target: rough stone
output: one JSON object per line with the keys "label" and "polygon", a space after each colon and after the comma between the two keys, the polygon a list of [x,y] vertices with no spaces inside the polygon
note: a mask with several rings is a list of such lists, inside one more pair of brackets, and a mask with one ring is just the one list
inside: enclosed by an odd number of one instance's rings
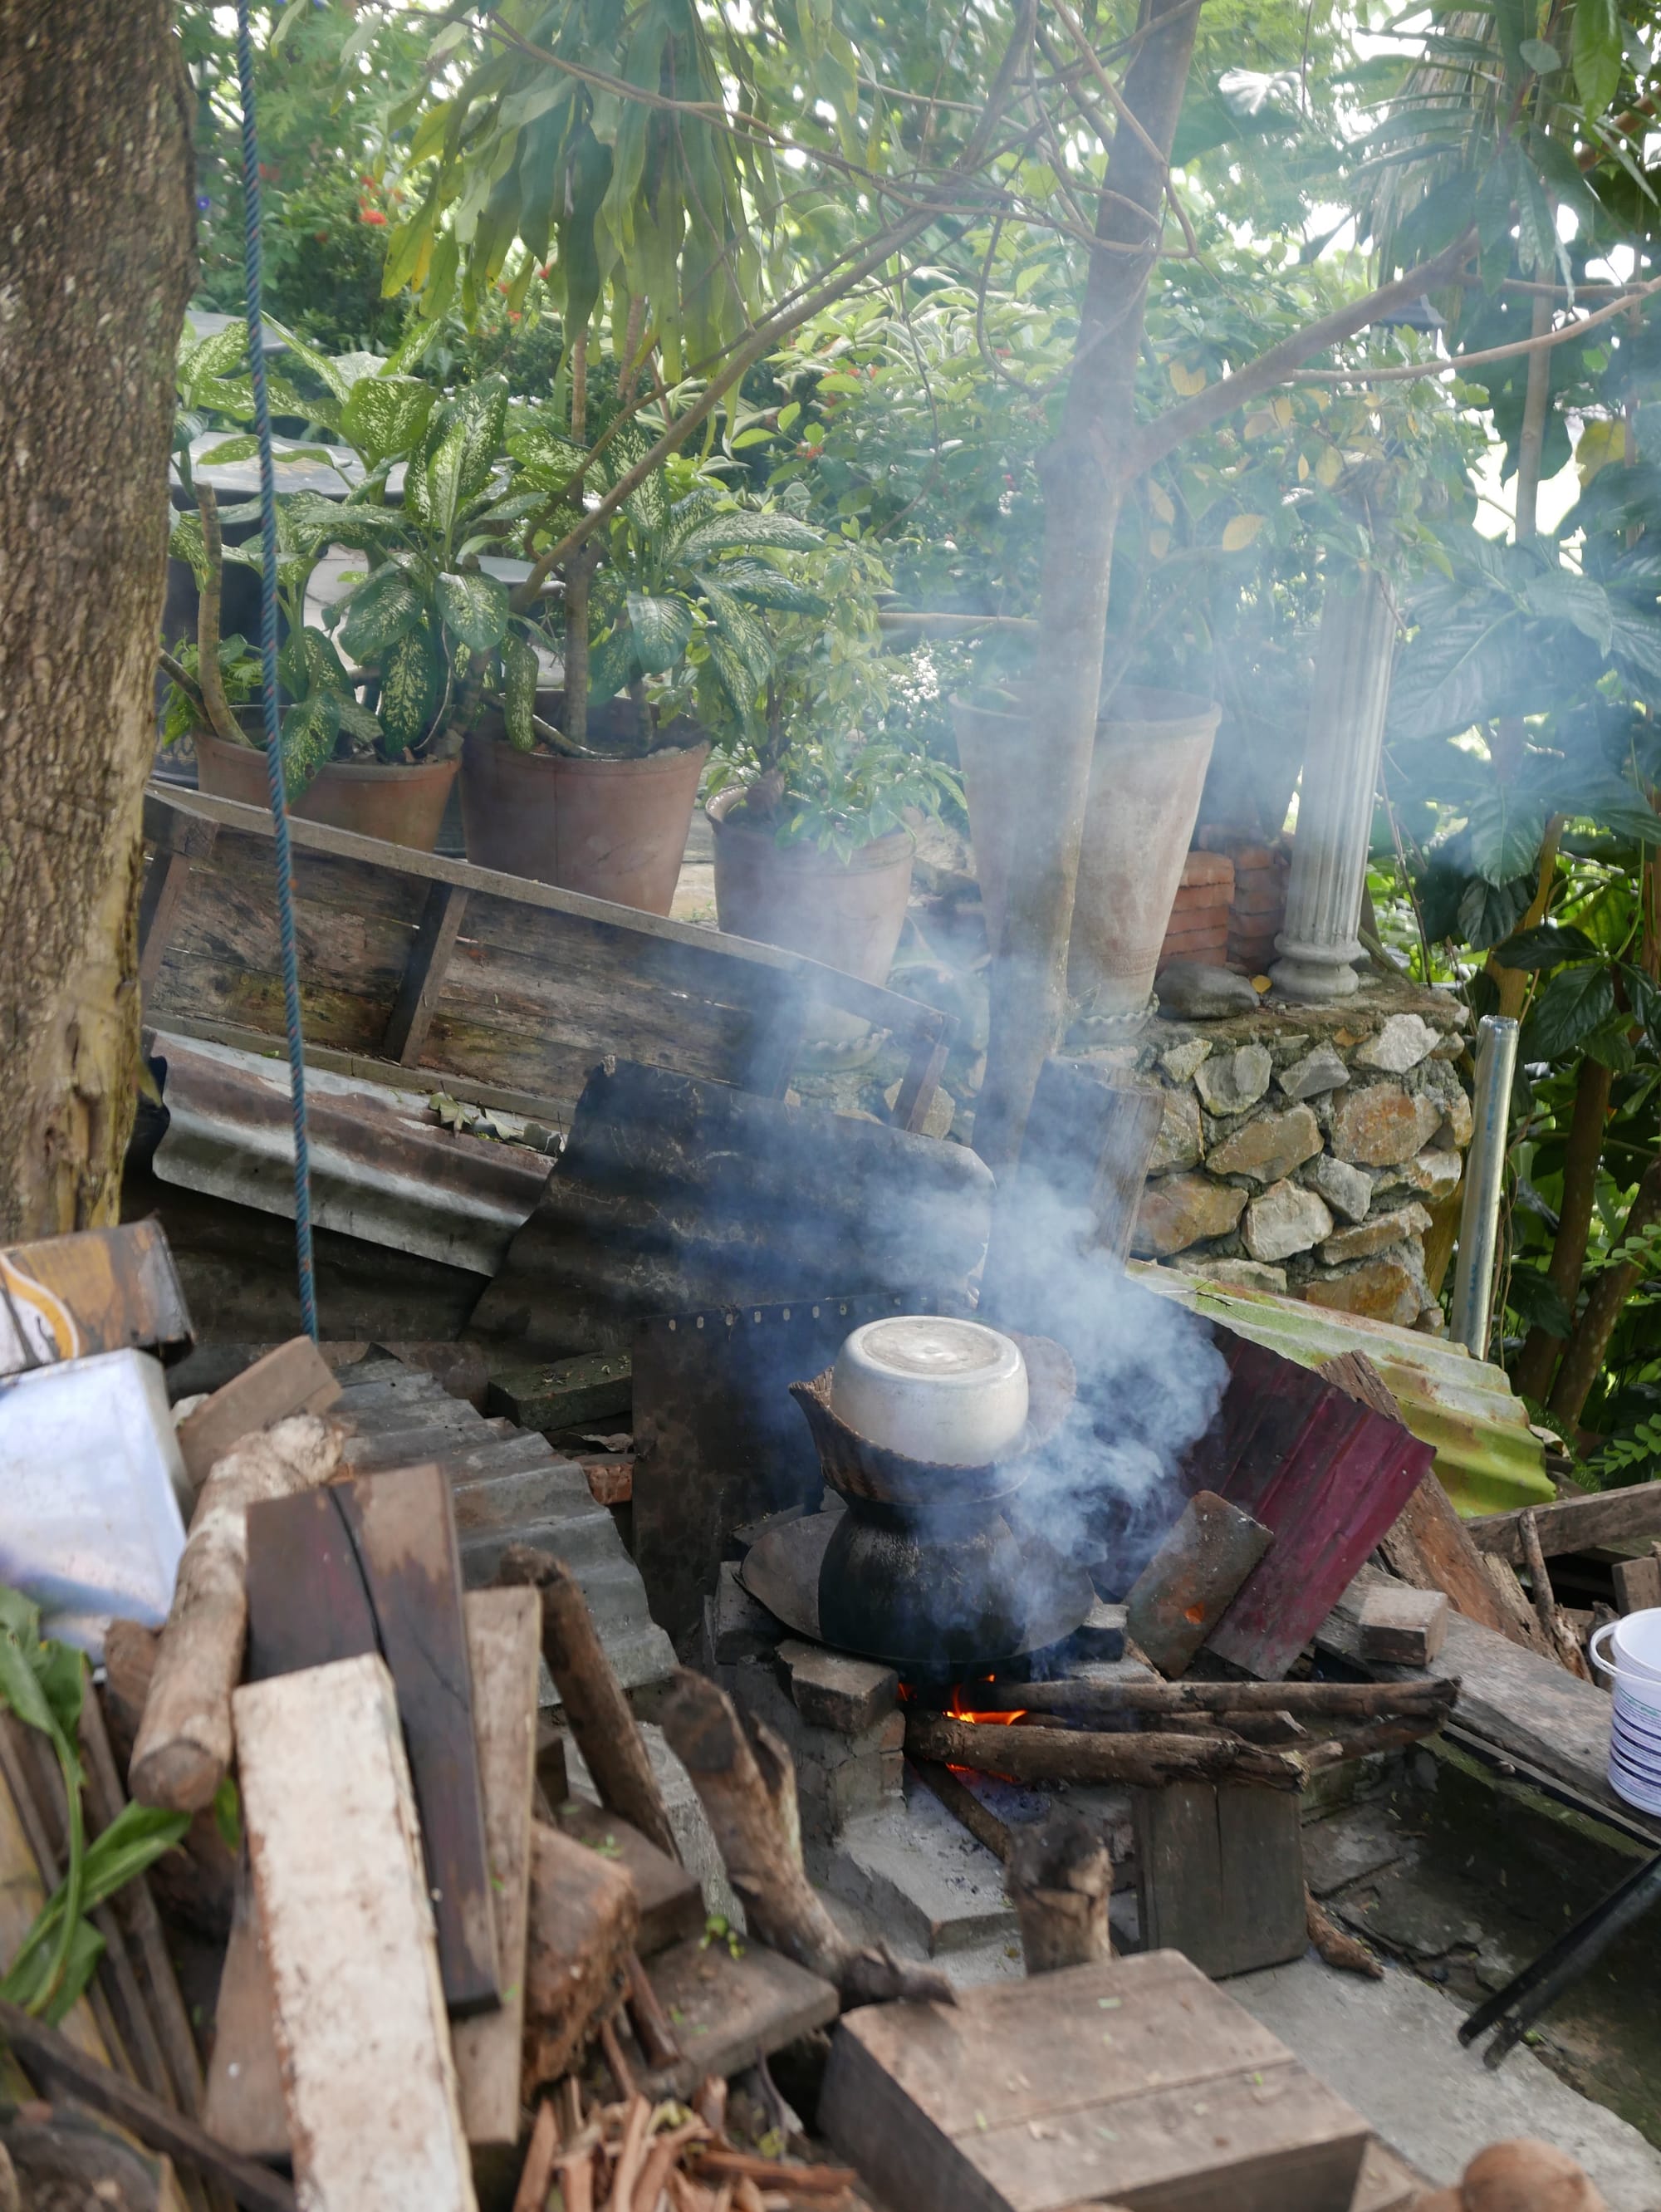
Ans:
{"label": "rough stone", "polygon": [[1360,1262],[1340,1274],[1311,1279],[1303,1291],[1307,1303],[1407,1328],[1415,1324],[1421,1310],[1422,1295],[1414,1271],[1401,1259],[1379,1257]]}
{"label": "rough stone", "polygon": [[1345,1093],[1334,1101],[1331,1112],[1331,1150],[1343,1161],[1367,1166],[1396,1165],[1422,1151],[1442,1124],[1441,1103],[1432,1097],[1411,1094],[1397,1084],[1379,1083]]}
{"label": "rough stone", "polygon": [[1474,1118],[1470,1100],[1461,1086],[1453,1096],[1443,1095],[1444,1117],[1441,1125],[1432,1141],[1442,1149],[1464,1150],[1470,1146],[1473,1133]]}
{"label": "rough stone", "polygon": [[1139,1256],[1164,1258],[1206,1239],[1222,1235],[1234,1229],[1246,1202],[1247,1193],[1196,1174],[1177,1173],[1148,1182],[1142,1195],[1133,1238],[1133,1249]]}
{"label": "rough stone", "polygon": [[1395,1211],[1376,1215],[1361,1224],[1339,1231],[1321,1246],[1318,1257],[1327,1265],[1336,1265],[1373,1256],[1391,1246],[1420,1237],[1431,1227],[1431,1217],[1422,1206],[1413,1203]]}
{"label": "rough stone", "polygon": [[[921,1133],[931,1138],[943,1139],[951,1128],[956,1113],[956,1103],[943,1087],[936,1091],[925,1117]],[[891,1110],[897,1102],[902,1086],[897,1079],[883,1093],[887,1103]]]}
{"label": "rough stone", "polygon": [[1228,969],[1178,960],[1163,969],[1156,978],[1155,991],[1162,1013],[1190,1019],[1217,1018],[1258,1010],[1258,995],[1248,980]]}
{"label": "rough stone", "polygon": [[1402,1074],[1420,1063],[1437,1046],[1438,1034],[1418,1014],[1405,1012],[1390,1016],[1379,1033],[1362,1046],[1357,1055],[1360,1065],[1391,1073]]}
{"label": "rough stone", "polygon": [[1185,1084],[1191,1080],[1198,1066],[1211,1053],[1213,1047],[1210,1040],[1193,1036],[1160,1054],[1160,1066],[1174,1083]]}
{"label": "rough stone", "polygon": [[1149,1159],[1148,1175],[1156,1176],[1197,1167],[1201,1158],[1203,1149],[1200,1109],[1191,1090],[1171,1091],[1164,1094],[1162,1119]]}
{"label": "rough stone", "polygon": [[1334,1226],[1331,1212],[1317,1193],[1288,1181],[1282,1181],[1252,1200],[1245,1215],[1244,1238],[1247,1252],[1253,1260],[1272,1263],[1312,1249],[1331,1235]]}
{"label": "rough stone", "polygon": [[1270,1053],[1263,1045],[1247,1043],[1229,1053],[1213,1054],[1197,1069],[1195,1081],[1204,1105],[1214,1114],[1240,1114],[1256,1103],[1267,1092],[1273,1068]]}
{"label": "rough stone", "polygon": [[1351,1073],[1337,1051],[1325,1043],[1285,1066],[1277,1079],[1280,1087],[1288,1097],[1299,1101],[1331,1091],[1349,1084]]}
{"label": "rough stone", "polygon": [[1322,1136],[1315,1115],[1306,1105],[1300,1104],[1285,1112],[1268,1112],[1234,1128],[1220,1145],[1214,1146],[1207,1159],[1209,1170],[1219,1176],[1243,1174],[1264,1185],[1280,1180],[1322,1150]]}
{"label": "rough stone", "polygon": [[1226,1258],[1182,1263],[1185,1272],[1220,1285],[1285,1293],[1288,1286],[1285,1268],[1246,1259]]}
{"label": "rough stone", "polygon": [[1359,1222],[1366,1218],[1372,1202],[1373,1183],[1363,1170],[1325,1152],[1306,1169],[1303,1180],[1319,1193],[1336,1213],[1350,1222]]}
{"label": "rough stone", "polygon": [[1458,1150],[1431,1149],[1395,1166],[1379,1180],[1403,1185],[1434,1200],[1448,1196],[1458,1187],[1463,1173],[1463,1159]]}

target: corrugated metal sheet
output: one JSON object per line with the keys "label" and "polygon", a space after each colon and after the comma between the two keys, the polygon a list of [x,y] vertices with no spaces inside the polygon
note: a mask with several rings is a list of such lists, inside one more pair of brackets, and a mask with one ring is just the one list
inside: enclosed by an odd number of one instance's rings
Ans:
{"label": "corrugated metal sheet", "polygon": [[[433,1121],[423,1093],[397,1091],[308,1068],[306,1084],[313,1220],[319,1226],[488,1276],[500,1267],[513,1236],[539,1198],[552,1162],[528,1149],[451,1132]],[[293,1218],[293,1152],[287,1062],[158,1030],[146,1048],[167,1064],[163,1096],[170,1121],[153,1159],[160,1180],[276,1215]]]}
{"label": "corrugated metal sheet", "polygon": [[1502,1369],[1473,1359],[1463,1347],[1446,1340],[1320,1308],[1270,1291],[1224,1287],[1151,1262],[1131,1262],[1131,1272],[1147,1287],[1308,1368],[1347,1350],[1361,1352],[1377,1368],[1401,1406],[1403,1419],[1416,1437],[1434,1447],[1436,1472],[1460,1510],[1470,1515],[1549,1501],[1556,1494],[1544,1468],[1543,1449]]}

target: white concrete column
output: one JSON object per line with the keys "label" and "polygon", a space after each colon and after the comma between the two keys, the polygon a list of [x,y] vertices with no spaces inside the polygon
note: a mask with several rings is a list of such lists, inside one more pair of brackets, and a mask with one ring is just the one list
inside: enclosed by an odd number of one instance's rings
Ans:
{"label": "white concrete column", "polygon": [[1283,933],[1276,940],[1282,957],[1269,971],[1277,989],[1296,1000],[1325,1000],[1349,996],[1359,988],[1352,964],[1363,951],[1356,938],[1396,638],[1395,617],[1381,580],[1367,570],[1348,589],[1348,579],[1334,579],[1325,605],[1317,641],[1314,676]]}

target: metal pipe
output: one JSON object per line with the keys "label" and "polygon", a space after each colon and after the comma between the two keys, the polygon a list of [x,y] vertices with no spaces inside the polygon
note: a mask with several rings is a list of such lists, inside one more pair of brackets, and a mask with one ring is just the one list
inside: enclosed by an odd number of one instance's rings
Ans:
{"label": "metal pipe", "polygon": [[1479,1359],[1486,1358],[1492,1316],[1497,1243],[1510,1101],[1518,1047],[1519,1023],[1513,1018],[1488,1015],[1480,1022],[1476,1045],[1473,1136],[1466,1162],[1450,1334]]}

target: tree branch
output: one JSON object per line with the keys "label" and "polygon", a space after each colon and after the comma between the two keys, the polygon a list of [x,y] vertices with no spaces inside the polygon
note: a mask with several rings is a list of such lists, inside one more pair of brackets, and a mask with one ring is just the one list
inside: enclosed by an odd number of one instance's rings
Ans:
{"label": "tree branch", "polygon": [[1188,439],[1209,428],[1248,401],[1289,379],[1302,362],[1356,333],[1383,315],[1447,282],[1476,248],[1474,228],[1436,258],[1288,337],[1236,373],[1147,424],[1128,442],[1122,465],[1122,480],[1126,483],[1143,474]]}
{"label": "tree branch", "polygon": [[1611,304],[1575,322],[1500,346],[1422,364],[1396,364],[1325,371],[1299,371],[1292,380],[1306,383],[1397,381],[1440,375],[1518,356],[1538,355],[1564,343],[1629,309],[1661,289],[1661,278],[1628,290]]}

